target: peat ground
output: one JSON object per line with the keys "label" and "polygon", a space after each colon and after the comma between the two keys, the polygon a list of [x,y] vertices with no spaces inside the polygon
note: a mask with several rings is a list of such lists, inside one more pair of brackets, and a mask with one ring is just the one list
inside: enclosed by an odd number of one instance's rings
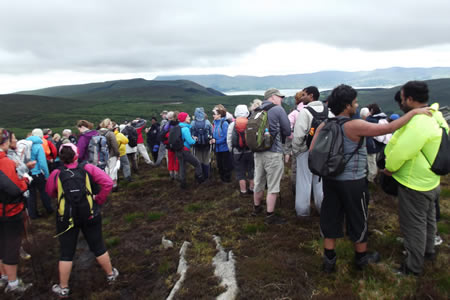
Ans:
{"label": "peat ground", "polygon": [[[353,266],[354,251],[351,242],[346,239],[339,240],[337,246],[338,263],[336,274],[324,275],[320,270],[322,251],[322,243],[319,232],[319,215],[313,211],[311,217],[299,219],[295,215],[293,198],[287,168],[282,183],[281,201],[277,202],[277,212],[289,220],[287,224],[266,226],[263,217],[251,218],[252,198],[240,196],[237,183],[224,184],[217,181],[217,170],[210,181],[199,186],[193,183],[192,169],[187,181],[192,184],[185,190],[181,190],[176,182],[171,181],[165,167],[153,168],[141,163],[139,174],[132,183],[121,182],[119,192],[112,194],[102,210],[104,238],[114,266],[121,272],[118,281],[111,286],[107,285],[104,273],[96,263],[84,240],[80,238],[70,282],[71,299],[165,299],[178,279],[177,270],[180,248],[185,240],[192,243],[187,252],[188,269],[186,280],[174,299],[213,299],[225,291],[214,274],[212,260],[217,251],[212,235],[220,235],[224,249],[233,252],[236,260],[236,269],[239,292],[237,299],[448,299],[450,295],[450,273],[449,269],[450,247],[450,190],[448,178],[443,178],[441,197],[441,221],[437,224],[444,242],[439,248],[439,253],[436,263],[426,263],[424,274],[420,277],[394,275],[392,271],[402,260],[402,244],[396,240],[400,235],[396,211],[397,199],[385,195],[377,186],[371,186],[371,199],[369,211],[370,249],[380,252],[383,262],[358,272]],[[52,299],[51,285],[58,282],[57,266],[59,254],[58,240],[52,237],[55,233],[54,215],[33,222],[25,249],[32,254],[32,259],[20,262],[18,274],[27,282],[33,282],[34,288],[25,294],[23,299]],[[165,251],[160,244],[163,236],[174,242],[174,248]],[[5,295],[0,293],[0,299],[10,299]]]}

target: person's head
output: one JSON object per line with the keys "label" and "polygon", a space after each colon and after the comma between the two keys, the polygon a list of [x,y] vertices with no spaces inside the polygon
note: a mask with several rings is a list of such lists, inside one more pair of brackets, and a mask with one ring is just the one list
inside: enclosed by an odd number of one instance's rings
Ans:
{"label": "person's head", "polygon": [[64,129],[62,132],[62,136],[66,138],[68,138],[71,134],[72,136],[72,131],[69,129]]}
{"label": "person's head", "polygon": [[320,95],[320,93],[317,87],[313,86],[309,86],[303,89],[303,90],[305,94],[302,101],[306,104],[309,103],[313,101],[317,101],[319,99]]}
{"label": "person's head", "polygon": [[403,85],[400,93],[401,103],[401,109],[406,112],[414,108],[422,106],[428,103],[429,95],[429,90],[426,82],[422,81],[410,81]]}
{"label": "person's head", "polygon": [[169,111],[167,114],[167,119],[170,121],[174,120],[174,112],[173,111]]}
{"label": "person's head", "polygon": [[55,142],[59,142],[61,138],[61,136],[57,133],[56,133],[53,135],[53,139]]}
{"label": "person's head", "polygon": [[190,123],[190,116],[185,112],[181,112],[178,114],[178,118],[179,122],[186,123]]}
{"label": "person's head", "polygon": [[152,124],[156,124],[157,122],[157,118],[156,117],[152,117],[151,122]]}
{"label": "person's head", "polygon": [[220,104],[219,104],[212,110],[213,114],[214,121],[215,120],[216,120],[226,117],[226,114],[227,112],[224,106]]}
{"label": "person's head", "polygon": [[111,129],[114,127],[112,127],[112,123],[111,119],[107,118],[103,120],[99,125],[100,128],[104,128]]}
{"label": "person's head", "polygon": [[83,133],[86,131],[91,130],[93,128],[93,124],[85,120],[79,120],[77,123],[77,127],[80,132]]}
{"label": "person's head", "polygon": [[168,111],[165,110],[161,112],[160,115],[162,119],[167,119],[167,117]]}
{"label": "person's head", "polygon": [[266,90],[264,94],[264,100],[270,101],[271,102],[276,105],[281,105],[282,101],[283,100],[285,96],[277,89],[273,88]]}
{"label": "person's head", "polygon": [[36,128],[32,130],[32,136],[37,136],[41,138],[42,139],[44,134],[43,133],[42,129],[38,128]]}
{"label": "person's head", "polygon": [[295,95],[294,97],[295,99],[295,104],[296,106],[302,102],[303,100],[303,98],[306,94],[303,90],[302,91],[298,91]]}
{"label": "person's head", "polygon": [[361,107],[360,114],[360,118],[364,120],[366,120],[366,119],[370,114],[369,108],[365,107],[363,107],[362,109]]}
{"label": "person's head", "polygon": [[51,136],[52,134],[52,130],[48,128],[44,128],[46,129],[43,129],[43,135],[46,135]]}
{"label": "person's head", "polygon": [[259,99],[254,99],[250,104],[249,111],[252,112],[257,108],[261,106],[262,105],[262,101]]}
{"label": "person's head", "polygon": [[6,153],[10,146],[10,134],[8,130],[4,128],[0,128],[0,149]]}
{"label": "person's head", "polygon": [[236,118],[241,117],[248,117],[249,113],[248,109],[246,105],[237,105],[234,112],[234,115]]}
{"label": "person's head", "polygon": [[372,116],[381,113],[381,110],[378,104],[374,103],[372,104],[370,104],[367,106],[370,112],[370,113]]}
{"label": "person's head", "polygon": [[70,143],[65,143],[60,146],[59,152],[60,156],[60,160],[65,164],[69,164],[77,160],[78,159],[77,148],[74,144]]}
{"label": "person's head", "polygon": [[333,114],[336,116],[340,115],[342,113],[351,117],[355,114],[358,106],[356,96],[357,98],[357,91],[348,85],[342,84],[337,87],[333,89],[328,101],[328,106]]}
{"label": "person's head", "polygon": [[14,133],[15,132],[9,131],[10,137],[10,144],[9,148],[15,150],[17,146],[17,139]]}

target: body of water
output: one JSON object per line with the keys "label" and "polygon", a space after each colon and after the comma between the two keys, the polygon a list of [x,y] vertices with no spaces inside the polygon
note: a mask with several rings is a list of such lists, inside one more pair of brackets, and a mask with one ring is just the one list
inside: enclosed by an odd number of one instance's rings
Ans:
{"label": "body of water", "polygon": [[[222,92],[225,94],[230,96],[237,95],[259,95],[263,96],[265,91],[266,90],[250,90],[246,91],[232,91]],[[280,89],[280,92],[286,96],[294,96],[301,89]],[[390,86],[381,86],[379,87],[353,87],[356,89],[364,89],[383,88],[390,88]],[[330,88],[319,89],[320,92],[328,90],[332,89]]]}

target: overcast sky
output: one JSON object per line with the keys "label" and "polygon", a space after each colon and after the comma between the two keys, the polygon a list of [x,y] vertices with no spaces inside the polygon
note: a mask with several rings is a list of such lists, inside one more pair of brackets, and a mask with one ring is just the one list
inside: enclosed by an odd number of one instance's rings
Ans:
{"label": "overcast sky", "polygon": [[307,73],[325,70],[357,71],[396,66],[409,67],[450,66],[450,1],[423,0],[419,1],[350,0],[346,1],[268,1],[230,0],[226,1],[130,0],[44,0],[14,1],[0,0],[0,93],[59,85],[141,77],[152,80],[156,75],[185,74],[266,75]]}

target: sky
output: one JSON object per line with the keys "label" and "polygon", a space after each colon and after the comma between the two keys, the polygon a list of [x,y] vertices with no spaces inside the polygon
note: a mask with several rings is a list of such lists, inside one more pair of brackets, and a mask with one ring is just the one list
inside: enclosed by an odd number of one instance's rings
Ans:
{"label": "sky", "polygon": [[62,85],[135,78],[152,79],[158,75],[203,74],[248,75],[259,76],[309,73],[327,70],[357,71],[394,67],[450,67],[450,1],[444,0],[411,1],[397,0],[296,1],[284,0],[273,1],[235,0],[182,0],[141,0],[38,0],[0,0],[0,93],[6,93]]}

